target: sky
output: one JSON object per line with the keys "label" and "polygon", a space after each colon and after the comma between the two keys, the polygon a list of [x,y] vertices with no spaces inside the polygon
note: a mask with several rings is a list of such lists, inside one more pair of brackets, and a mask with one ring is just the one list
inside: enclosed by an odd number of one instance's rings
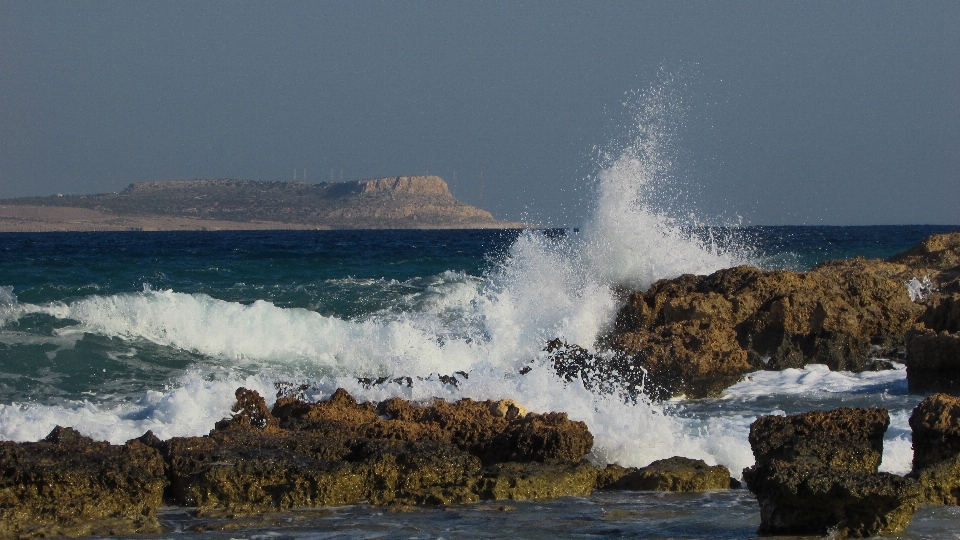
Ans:
{"label": "sky", "polygon": [[432,173],[447,179],[455,196],[501,218],[553,226],[577,226],[589,210],[602,151],[624,145],[634,131],[630,109],[651,92],[665,91],[671,101],[670,183],[687,195],[690,216],[699,223],[773,225],[960,224],[960,2],[811,2],[563,2],[369,2],[61,2],[0,0],[0,198],[119,191],[132,182],[203,178],[278,180],[334,181]]}

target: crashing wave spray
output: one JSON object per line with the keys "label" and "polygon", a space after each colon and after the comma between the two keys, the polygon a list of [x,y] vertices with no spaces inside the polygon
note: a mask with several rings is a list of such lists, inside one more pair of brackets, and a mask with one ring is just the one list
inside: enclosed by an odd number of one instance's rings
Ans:
{"label": "crashing wave spray", "polygon": [[[231,399],[226,387],[244,384],[269,395],[273,382],[302,381],[316,388],[313,398],[321,399],[340,386],[363,399],[380,400],[396,395],[410,399],[446,398],[515,399],[534,411],[560,410],[588,424],[595,437],[594,461],[637,465],[678,454],[726,464],[735,472],[751,460],[742,431],[721,433],[731,426],[707,422],[694,428],[645,401],[626,403],[616,395],[599,395],[558,377],[542,352],[547,341],[558,337],[588,347],[609,328],[620,302],[616,290],[646,287],[655,280],[687,273],[705,273],[733,264],[736,257],[714,251],[683,231],[662,201],[662,193],[670,187],[670,124],[677,109],[668,92],[657,88],[633,99],[635,127],[627,145],[605,156],[596,177],[597,200],[581,231],[556,240],[534,230],[521,234],[504,261],[480,279],[449,273],[432,290],[432,301],[421,301],[400,310],[390,309],[356,321],[327,317],[306,310],[280,308],[263,301],[246,306],[201,295],[159,291],[82,298],[73,302],[34,306],[8,301],[3,315],[8,321],[33,311],[80,323],[59,333],[86,332],[124,339],[141,339],[206,355],[218,363],[260,372],[251,377],[237,373],[211,381],[198,369],[183,376],[177,388],[144,397],[139,403],[108,408],[85,402],[71,409],[60,406],[0,406],[1,437],[22,440],[41,438],[56,422],[67,421],[84,433],[117,442],[140,435],[145,427],[164,437],[201,434],[228,411]],[[356,376],[420,376],[411,387],[389,384],[365,388]],[[456,388],[431,375],[467,370],[469,377]],[[533,368],[521,376],[519,367]],[[228,397],[200,399],[215,394]]]}

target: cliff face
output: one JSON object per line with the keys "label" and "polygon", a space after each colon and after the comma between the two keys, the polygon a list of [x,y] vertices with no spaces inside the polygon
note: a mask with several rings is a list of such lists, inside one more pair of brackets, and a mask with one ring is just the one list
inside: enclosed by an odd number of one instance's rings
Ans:
{"label": "cliff face", "polygon": [[84,208],[127,218],[134,216],[166,216],[182,218],[236,222],[267,222],[324,228],[360,229],[365,228],[470,228],[515,227],[521,224],[499,222],[488,212],[459,201],[452,196],[445,181],[437,176],[402,176],[339,183],[273,182],[215,179],[133,183],[120,193],[61,197],[42,197],[0,201],[0,204]]}
{"label": "cliff face", "polygon": [[142,182],[132,183],[119,194],[132,197],[168,196],[172,194],[236,194],[254,191],[271,192],[281,192],[293,195],[318,194],[325,198],[338,198],[352,195],[381,193],[445,197],[453,198],[445,181],[437,176],[400,176],[345,182],[325,182],[316,184],[305,182],[271,182],[223,179],[210,179]]}
{"label": "cliff face", "polygon": [[401,193],[447,197],[452,197],[446,182],[437,176],[411,176],[405,177],[384,178],[358,181],[362,193],[377,193],[381,192],[392,193]]}

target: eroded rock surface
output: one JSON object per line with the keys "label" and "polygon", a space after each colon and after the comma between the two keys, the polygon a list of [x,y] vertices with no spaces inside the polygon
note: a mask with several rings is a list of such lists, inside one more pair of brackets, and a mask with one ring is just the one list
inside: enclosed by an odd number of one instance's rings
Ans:
{"label": "eroded rock surface", "polygon": [[161,531],[154,510],[160,505],[167,481],[162,458],[157,451],[137,441],[120,446],[94,441],[69,428],[57,426],[43,441],[31,443],[0,442],[0,538],[22,538],[94,534],[113,535]]}
{"label": "eroded rock surface", "polygon": [[809,363],[826,364],[831,370],[861,371],[891,368],[882,358],[908,361],[911,380],[928,372],[937,380],[960,363],[954,351],[956,337],[960,321],[960,268],[956,262],[960,246],[960,234],[934,235],[910,250],[887,261],[858,258],[822,263],[808,272],[768,271],[746,266],[725,269],[706,276],[686,275],[656,282],[647,291],[631,293],[617,316],[615,329],[596,343],[599,354],[557,339],[545,345],[558,373],[569,380],[580,378],[589,389],[602,392],[643,393],[657,400],[676,396],[701,397],[716,395],[751,371],[799,368]]}
{"label": "eroded rock surface", "polygon": [[834,529],[839,537],[863,537],[902,530],[908,525],[920,502],[920,485],[913,479],[876,471],[882,455],[882,437],[889,423],[888,412],[883,408],[865,409],[842,408],[832,411],[816,411],[783,417],[767,416],[759,418],[751,427],[750,441],[756,460],[755,465],[742,471],[749,488],[757,497],[761,511],[760,534],[826,534]]}
{"label": "eroded rock surface", "polygon": [[484,464],[512,461],[523,462],[556,459],[580,461],[593,446],[593,437],[583,422],[570,421],[565,413],[521,414],[521,409],[513,402],[476,401],[466,398],[454,403],[438,400],[425,408],[395,397],[375,405],[367,403],[360,404],[343,390],[338,390],[329,400],[311,404],[288,398],[278,400],[273,410],[281,426],[288,429],[318,431],[336,437],[359,437],[398,440],[430,440],[451,444],[480,458]]}
{"label": "eroded rock surface", "polygon": [[890,257],[887,261],[902,264],[915,268],[926,268],[944,271],[960,267],[960,233],[949,233],[930,236],[906,251]]}
{"label": "eroded rock surface", "polygon": [[889,415],[887,410],[882,408],[843,408],[830,411],[813,411],[798,415],[761,417],[751,425],[749,439],[757,463],[775,460],[794,461],[803,458],[814,464],[824,467],[837,468],[868,473],[876,473],[882,458],[883,436],[889,425]]}
{"label": "eroded rock surface", "polygon": [[379,404],[359,403],[342,388],[325,401],[309,403],[293,398],[279,398],[271,412],[256,392],[238,388],[235,415],[219,423],[210,436],[173,439],[154,443],[170,464],[171,485],[170,496],[173,504],[196,506],[203,511],[228,509],[238,514],[310,506],[341,505],[367,500],[374,504],[445,504],[475,501],[484,498],[542,498],[589,493],[595,482],[596,468],[580,460],[591,450],[593,440],[584,423],[570,421],[564,413],[529,414],[514,402],[477,402],[466,398],[453,404],[439,399],[424,407],[395,397]]}
{"label": "eroded rock surface", "polygon": [[914,410],[910,418],[910,425],[913,431],[913,440],[914,456],[913,463],[914,469],[919,469],[945,460],[960,453],[960,398],[950,396],[943,394],[936,394],[923,400]]}
{"label": "eroded rock surface", "polygon": [[946,331],[937,332],[920,325],[907,333],[906,357],[909,388],[915,392],[938,391],[956,394],[960,391],[960,332],[950,333]]}
{"label": "eroded rock surface", "polygon": [[764,271],[749,267],[736,267],[705,276],[687,276],[655,283],[646,293],[632,293],[617,318],[617,332],[611,337],[615,349],[636,359],[670,395],[706,396],[730,385],[746,373],[757,369],[783,369],[813,363],[827,364],[833,370],[862,371],[868,363],[872,345],[890,348],[901,344],[903,335],[925,309],[911,300],[901,278],[906,268],[891,263],[855,259],[822,264],[810,272]]}
{"label": "eroded rock surface", "polygon": [[[619,471],[608,467],[604,474],[611,479],[604,482],[603,489],[610,489],[667,491],[694,492],[725,489],[737,485],[737,481],[731,478],[729,470],[722,465],[710,466],[701,460],[677,456],[655,461],[646,467],[638,469],[623,469]],[[598,476],[598,488],[600,483],[600,476]]]}
{"label": "eroded rock surface", "polygon": [[960,399],[943,394],[936,394],[925,399],[916,407],[910,419],[910,423],[913,433],[914,461],[911,476],[917,479],[921,486],[923,501],[933,504],[960,505]]}
{"label": "eroded rock surface", "polygon": [[0,443],[0,466],[5,470],[0,491],[0,537],[92,534],[122,534],[160,531],[153,511],[162,504],[195,507],[199,515],[238,516],[296,508],[353,504],[365,501],[380,505],[447,504],[492,499],[553,498],[566,495],[585,496],[595,488],[597,468],[582,460],[594,443],[585,423],[570,421],[564,413],[534,414],[511,400],[478,402],[466,399],[451,404],[439,399],[423,406],[395,398],[378,404],[360,403],[340,389],[329,400],[311,404],[294,398],[280,398],[272,411],[257,392],[240,387],[233,415],[217,423],[209,435],[201,437],[176,437],[163,442],[150,432],[120,447],[94,441],[68,428],[56,428],[45,441],[34,443]]}
{"label": "eroded rock surface", "polygon": [[866,473],[838,468],[825,467],[803,460],[791,461],[772,460],[755,466],[743,472],[751,491],[757,495],[761,510],[760,534],[824,535],[833,530],[841,537],[868,537],[883,533],[901,531],[909,524],[919,504],[919,485],[911,480],[888,473]]}

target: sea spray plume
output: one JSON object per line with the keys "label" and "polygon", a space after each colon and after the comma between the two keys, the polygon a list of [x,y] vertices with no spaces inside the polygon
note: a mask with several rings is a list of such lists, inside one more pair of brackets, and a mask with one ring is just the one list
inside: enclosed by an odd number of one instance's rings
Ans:
{"label": "sea spray plume", "polygon": [[633,93],[625,104],[631,123],[628,142],[600,155],[600,170],[595,176],[596,200],[592,211],[581,229],[581,242],[586,264],[601,282],[611,286],[623,286],[643,290],[658,279],[671,278],[686,273],[703,274],[734,265],[742,259],[733,252],[726,252],[704,242],[683,225],[698,225],[702,220],[698,218],[689,192],[682,187],[689,182],[674,176],[674,151],[679,127],[684,113],[678,93],[672,90],[673,80],[669,80],[645,92]]}
{"label": "sea spray plume", "polygon": [[596,200],[580,231],[556,238],[538,231],[527,231],[512,245],[506,260],[488,275],[487,302],[483,309],[487,332],[491,340],[518,357],[539,353],[548,341],[557,338],[588,347],[611,325],[618,301],[617,289],[645,289],[655,281],[688,273],[705,274],[738,263],[740,258],[701,240],[673,216],[689,214],[689,198],[672,175],[674,164],[670,153],[682,115],[681,101],[668,79],[645,92],[632,93],[625,104],[630,122],[627,143],[611,142],[611,150],[600,155],[599,171],[595,176]]}
{"label": "sea spray plume", "polygon": [[[660,206],[671,181],[662,149],[668,140],[662,133],[672,114],[665,93],[655,90],[637,97],[639,114],[633,138],[596,176],[598,200],[580,232],[557,238],[527,230],[514,242],[503,262],[475,281],[451,275],[443,279],[441,296],[401,310],[389,309],[356,320],[328,317],[302,309],[286,309],[261,301],[247,306],[202,295],[163,291],[93,297],[30,308],[63,319],[79,321],[75,330],[128,339],[146,339],[162,345],[196,351],[238,371],[254,368],[271,381],[291,381],[293,373],[302,373],[302,383],[325,390],[310,397],[322,399],[339,386],[361,399],[379,401],[396,395],[420,401],[436,396],[448,398],[513,399],[535,412],[567,411],[571,418],[587,422],[596,439],[591,459],[598,463],[616,462],[639,466],[677,454],[716,463],[719,456],[734,472],[749,464],[749,449],[719,426],[690,434],[686,423],[641,398],[627,403],[612,387],[622,382],[611,379],[604,392],[593,392],[579,380],[564,380],[547,361],[543,349],[549,340],[560,338],[590,348],[612,324],[620,300],[617,291],[620,287],[645,287],[656,280],[688,272],[706,272],[728,264],[729,260],[706,249],[676,224],[674,207]],[[184,417],[147,407],[119,421],[128,432],[153,422],[177,426]],[[413,385],[388,384],[363,387],[357,377],[410,377]],[[457,387],[442,382],[435,374],[450,374],[461,369],[471,375]],[[105,421],[83,420],[93,426],[114,422],[117,414],[99,407],[92,415]],[[521,375],[520,368],[533,368]]]}

